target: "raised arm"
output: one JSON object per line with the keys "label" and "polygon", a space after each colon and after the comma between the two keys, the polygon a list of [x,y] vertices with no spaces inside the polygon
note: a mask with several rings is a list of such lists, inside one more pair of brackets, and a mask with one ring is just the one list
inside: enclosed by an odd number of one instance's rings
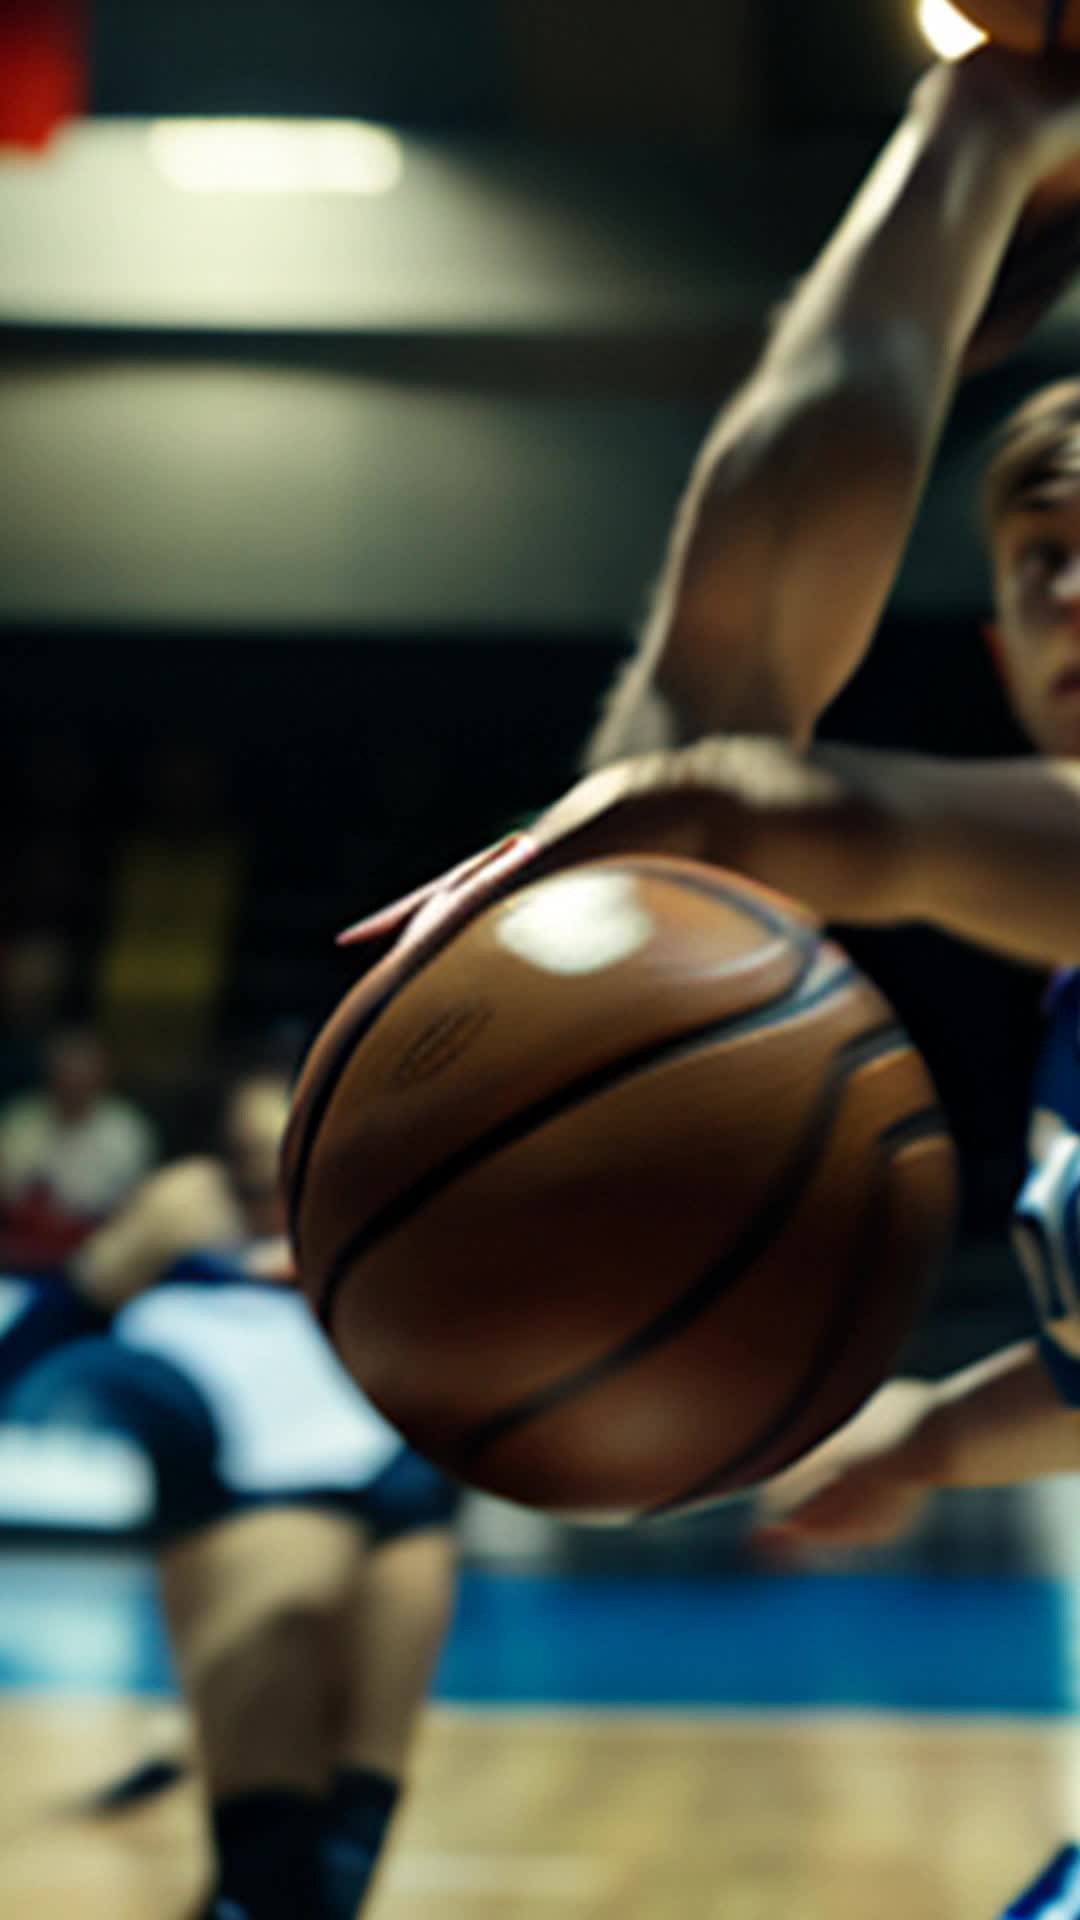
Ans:
{"label": "raised arm", "polygon": [[1080,81],[1066,63],[1044,64],[993,49],[953,67],[934,68],[921,82],[900,125],[835,234],[782,315],[755,371],[721,414],[702,449],[678,512],[650,620],[587,751],[588,767],[723,731],[809,739],[819,714],[854,671],[869,644],[906,543],[926,473],[962,363],[1022,209],[1035,182],[1080,148]]}

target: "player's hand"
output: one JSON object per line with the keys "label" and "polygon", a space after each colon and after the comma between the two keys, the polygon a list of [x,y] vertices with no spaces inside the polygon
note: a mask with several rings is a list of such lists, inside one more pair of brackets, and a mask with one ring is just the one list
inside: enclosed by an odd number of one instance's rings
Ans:
{"label": "player's hand", "polygon": [[812,1557],[815,1552],[879,1546],[896,1539],[913,1525],[933,1488],[924,1467],[920,1442],[926,1417],[936,1401],[933,1385],[907,1380],[888,1383],[865,1405],[849,1424],[760,1490],[755,1543],[772,1560]]}
{"label": "player's hand", "polygon": [[740,809],[740,796],[734,776],[725,786],[721,769],[714,769],[710,786],[678,777],[675,769],[681,764],[692,772],[689,756],[658,753],[618,761],[582,779],[539,817],[532,830],[538,865],[545,873],[584,861],[647,853],[701,860],[709,858],[710,827],[714,836],[717,814],[730,812],[733,834]]}
{"label": "player's hand", "polygon": [[[395,958],[440,944],[475,914],[524,884],[589,860],[651,852],[705,858],[705,829],[699,804],[688,802],[688,790],[664,783],[659,755],[621,762],[585,778],[538,818],[528,831],[511,835],[388,907],[355,924],[338,937],[341,945],[378,947],[395,942]],[[720,790],[709,794],[714,813],[724,800]],[[737,804],[734,786],[730,798],[734,820]]]}
{"label": "player's hand", "polygon": [[[374,952],[393,943],[390,957],[400,966],[422,960],[476,914],[525,885],[584,862],[647,854],[710,862],[746,871],[747,835],[751,833],[758,808],[808,803],[808,776],[804,762],[783,741],[733,739],[726,741],[704,740],[693,749],[639,756],[618,762],[581,780],[537,819],[528,831],[512,835],[399,901],[355,924],[338,937],[342,945],[365,947]],[[789,912],[805,911],[788,901]]]}
{"label": "player's hand", "polygon": [[531,834],[517,833],[504,838],[400,899],[354,923],[337,937],[342,947],[365,947],[374,951],[392,948],[383,964],[410,971],[433,950],[445,943],[460,926],[517,884],[524,884],[527,870],[535,863],[538,848]]}

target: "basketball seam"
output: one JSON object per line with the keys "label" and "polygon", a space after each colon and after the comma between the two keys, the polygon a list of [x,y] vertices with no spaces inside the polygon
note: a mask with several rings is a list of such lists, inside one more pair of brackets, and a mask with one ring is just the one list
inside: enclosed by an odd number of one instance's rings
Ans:
{"label": "basketball seam", "polygon": [[718,1498],[733,1474],[744,1474],[756,1458],[767,1454],[808,1408],[840,1359],[849,1338],[852,1302],[862,1293],[870,1260],[879,1200],[887,1173],[903,1147],[915,1140],[936,1138],[947,1144],[950,1138],[942,1109],[930,1106],[891,1127],[878,1136],[878,1145],[886,1150],[868,1195],[859,1251],[851,1281],[842,1296],[810,1369],[770,1425],[740,1452],[678,1494],[645,1511],[639,1518],[647,1520],[673,1515],[714,1493]]}
{"label": "basketball seam", "polygon": [[329,1328],[338,1291],[350,1267],[449,1186],[498,1153],[516,1145],[567,1111],[652,1071],[707,1049],[719,1039],[733,1040],[812,1011],[856,977],[854,967],[846,965],[837,969],[817,991],[792,1005],[785,994],[779,1007],[774,1000],[748,1014],[728,1015],[701,1028],[673,1036],[628,1056],[624,1055],[551,1092],[496,1125],[437,1164],[379,1210],[364,1227],[353,1232],[331,1260],[315,1292],[317,1312],[324,1327]]}
{"label": "basketball seam", "polygon": [[643,1327],[603,1355],[516,1402],[514,1406],[477,1424],[465,1433],[457,1456],[463,1465],[472,1465],[479,1454],[534,1420],[549,1415],[634,1366],[683,1333],[722,1299],[786,1229],[817,1169],[848,1082],[860,1068],[908,1048],[907,1035],[895,1024],[856,1037],[836,1050],[813,1112],[786,1160],[751,1218],[726,1252]]}
{"label": "basketball seam", "polygon": [[944,1134],[948,1137],[948,1125],[942,1108],[936,1104],[919,1110],[894,1123],[879,1136],[879,1143],[894,1157],[906,1147],[923,1140],[936,1138]]}
{"label": "basketball seam", "polygon": [[[421,962],[392,981],[342,1039],[312,1096],[310,1106],[301,1126],[294,1172],[286,1176],[289,1229],[294,1245],[298,1244],[300,1216],[307,1177],[318,1136],[332,1101],[358,1047],[367,1039],[389,1004],[442,950],[441,944],[423,956]],[[678,873],[653,868],[640,861],[618,861],[617,866],[638,874],[722,901],[773,934],[785,933],[801,955],[801,965],[794,981],[778,991],[784,993],[797,990],[812,962],[815,945],[811,933],[786,922],[779,911],[756,899],[749,899],[710,876]],[[484,911],[501,902],[527,883],[516,875],[486,901]],[[454,926],[453,934],[463,930]]]}
{"label": "basketball seam", "polygon": [[799,948],[816,945],[816,935],[811,927],[805,928],[755,894],[749,895],[714,878],[710,872],[672,870],[655,866],[646,858],[619,860],[619,868],[710,899],[719,900],[740,912],[768,932],[788,937]]}

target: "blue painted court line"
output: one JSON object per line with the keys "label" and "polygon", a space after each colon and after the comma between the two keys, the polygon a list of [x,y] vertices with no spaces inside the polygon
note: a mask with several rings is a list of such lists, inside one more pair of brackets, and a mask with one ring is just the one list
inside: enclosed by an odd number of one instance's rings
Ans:
{"label": "blue painted court line", "polygon": [[[763,1710],[864,1709],[930,1714],[1061,1715],[1080,1708],[1080,1590],[1049,1579],[820,1575],[716,1579],[562,1577],[469,1572],[464,1577],[455,1624],[439,1670],[435,1696],[447,1703],[489,1706]],[[174,1691],[172,1668],[150,1568],[137,1558],[62,1558],[37,1553],[0,1556],[0,1689],[159,1695]]]}
{"label": "blue painted court line", "polygon": [[904,1577],[825,1576],[784,1578],[607,1580],[476,1576],[464,1583],[456,1625],[439,1673],[439,1696],[447,1701],[495,1704],[758,1709],[873,1709],[930,1714],[1042,1715],[1074,1712],[1080,1702],[1080,1670],[1074,1657],[1079,1597],[1057,1581],[1029,1579],[959,1579],[919,1581]]}

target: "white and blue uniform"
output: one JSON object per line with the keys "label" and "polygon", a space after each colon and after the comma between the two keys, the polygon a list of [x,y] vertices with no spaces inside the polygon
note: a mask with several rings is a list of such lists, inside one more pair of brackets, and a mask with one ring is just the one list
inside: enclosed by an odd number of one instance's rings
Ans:
{"label": "white and blue uniform", "polygon": [[8,1388],[3,1411],[10,1428],[117,1435],[136,1443],[152,1466],[156,1491],[148,1529],[158,1540],[171,1539],[232,1513],[266,1505],[320,1505],[350,1514],[369,1528],[376,1543],[450,1520],[457,1500],[452,1484],[414,1453],[353,1384],[318,1328],[304,1299],[293,1288],[250,1278],[241,1252],[188,1256],[116,1314],[107,1333],[65,1344],[30,1368]]}
{"label": "white and blue uniform", "polygon": [[1080,1408],[1080,969],[1057,976],[1048,997],[1045,1030],[1033,1087],[1029,1145],[1030,1169],[1014,1208],[1014,1243],[1028,1279],[1040,1329],[1043,1356],[1065,1403]]}

